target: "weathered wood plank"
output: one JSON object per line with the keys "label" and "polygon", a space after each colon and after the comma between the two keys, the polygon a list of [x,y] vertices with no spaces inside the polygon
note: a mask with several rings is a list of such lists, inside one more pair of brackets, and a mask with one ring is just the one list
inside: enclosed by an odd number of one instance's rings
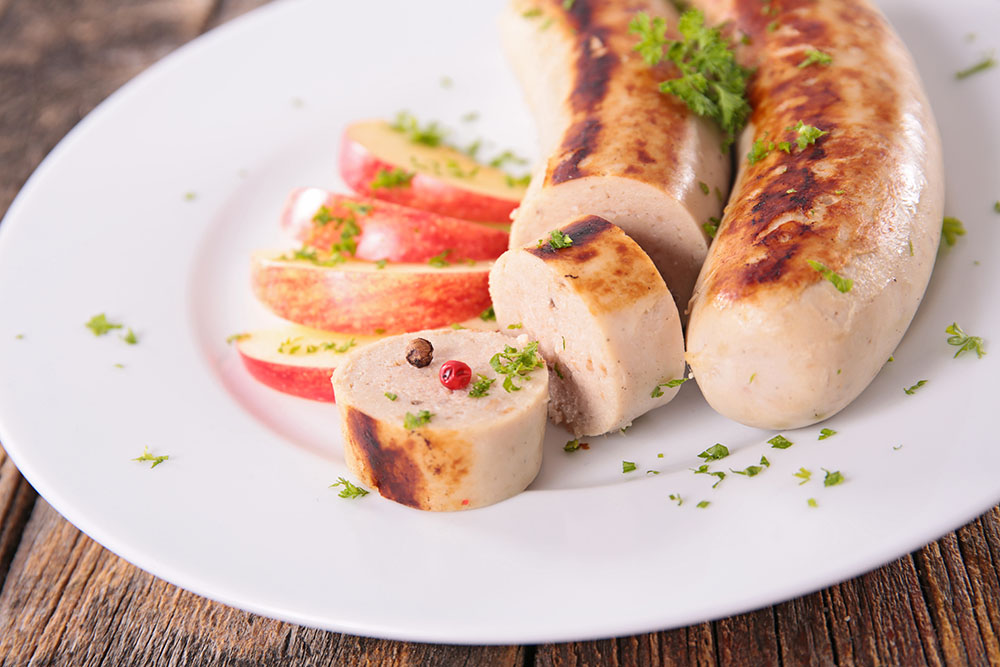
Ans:
{"label": "weathered wood plank", "polygon": [[179,589],[123,561],[77,531],[43,501],[39,499],[0,597],[0,656],[6,656],[8,664],[71,664],[88,666],[106,664],[178,665],[283,664],[312,665],[366,664],[428,665],[451,664],[483,664],[518,667],[524,663],[523,647],[441,646],[362,638],[300,627],[236,610]]}
{"label": "weathered wood plank", "polygon": [[718,653],[718,664],[723,667],[730,665],[738,667],[751,664],[762,667],[766,665],[780,665],[778,638],[776,634],[774,610],[768,608],[720,620],[715,623],[715,634]]}
{"label": "weathered wood plank", "polygon": [[37,496],[33,489],[23,478],[5,452],[0,447],[0,587],[1,589],[12,560],[20,542],[24,528],[28,521]]}
{"label": "weathered wood plank", "polygon": [[777,605],[774,609],[782,665],[832,665],[836,663],[836,658],[833,648],[833,643],[827,628],[825,600],[822,593],[816,593]]}

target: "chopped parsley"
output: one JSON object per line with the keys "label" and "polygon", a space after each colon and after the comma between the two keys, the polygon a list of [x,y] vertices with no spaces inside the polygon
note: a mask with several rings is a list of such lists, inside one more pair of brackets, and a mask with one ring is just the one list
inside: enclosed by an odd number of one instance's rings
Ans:
{"label": "chopped parsley", "polygon": [[993,209],[996,213],[1000,213],[1000,200],[997,200],[994,204]]}
{"label": "chopped parsley", "polygon": [[509,150],[506,150],[490,160],[489,165],[495,168],[503,168],[506,164],[525,165],[529,163],[528,159],[522,157]]}
{"label": "chopped parsley", "polygon": [[563,9],[567,11],[570,11],[573,7],[575,3],[575,0],[563,0],[562,5]]}
{"label": "chopped parsley", "polygon": [[766,141],[763,139],[757,139],[754,142],[750,151],[747,156],[749,164],[753,165],[767,157],[775,148],[774,142]]}
{"label": "chopped parsley", "polygon": [[429,423],[434,415],[426,410],[420,410],[417,415],[414,415],[409,412],[406,413],[404,419],[404,427],[410,430],[418,428]]}
{"label": "chopped parsley", "polygon": [[764,466],[756,465],[752,465],[742,470],[738,470],[730,469],[734,474],[738,474],[743,475],[749,477],[753,477],[757,475],[764,470]]}
{"label": "chopped parsley", "polygon": [[507,329],[512,330],[522,329],[524,324],[520,323],[512,323],[507,326]]}
{"label": "chopped parsley", "polygon": [[764,456],[762,454],[759,464],[765,467],[770,467],[770,463],[768,459]]}
{"label": "chopped parsley", "polygon": [[696,504],[696,507],[701,508],[705,508],[709,507],[711,501],[703,500]]}
{"label": "chopped parsley", "polygon": [[522,13],[522,17],[531,19],[532,18],[536,18],[542,15],[543,13],[541,9],[537,7],[534,7],[526,10]]}
{"label": "chopped parsley", "polygon": [[683,504],[683,500],[680,494],[673,494],[673,493],[668,496],[670,500],[675,501],[679,507]]}
{"label": "chopped parsley", "polygon": [[809,498],[807,501],[808,506],[814,508],[818,507],[818,504],[815,498]]}
{"label": "chopped parsley", "polygon": [[726,477],[726,473],[722,471],[710,471],[708,464],[703,464],[696,469],[692,469],[695,474],[705,474],[719,478],[712,486],[713,489],[717,487]]}
{"label": "chopped parsley", "polygon": [[701,458],[707,462],[711,461],[720,460],[728,456],[730,452],[726,446],[718,443],[708,448],[701,453],[697,455],[700,459]]}
{"label": "chopped parsley", "polygon": [[990,55],[979,62],[969,67],[955,73],[955,78],[961,80],[980,72],[981,72],[996,66],[997,62],[993,55]]}
{"label": "chopped parsley", "polygon": [[139,462],[152,462],[151,469],[154,468],[161,463],[169,459],[169,455],[156,456],[149,452],[148,447],[144,446],[143,455],[131,460]]}
{"label": "chopped parsley", "polygon": [[476,382],[471,385],[469,392],[469,397],[484,397],[489,395],[489,390],[495,379],[493,378],[489,378],[481,374],[479,374]]}
{"label": "chopped parsley", "polygon": [[394,393],[388,391],[384,393],[384,395],[388,400],[392,401],[396,401],[398,397],[398,395]]}
{"label": "chopped parsley", "polygon": [[824,487],[828,487],[838,485],[846,481],[840,471],[829,471],[824,468],[821,469],[825,471],[824,483]]}
{"label": "chopped parsley", "polygon": [[637,469],[635,462],[628,461],[622,460],[622,472],[623,474],[631,472]]}
{"label": "chopped parsley", "polygon": [[573,452],[579,450],[581,447],[579,439],[574,439],[567,442],[563,447],[564,451],[569,452]]}
{"label": "chopped parsley", "polygon": [[709,187],[705,182],[699,180],[698,184],[704,195],[708,196],[709,195],[711,191]]}
{"label": "chopped parsley", "polygon": [[804,484],[810,481],[812,474],[810,470],[800,467],[799,471],[793,476],[802,480],[799,484],[800,485]]}
{"label": "chopped parsley", "polygon": [[652,66],[661,62],[665,57],[676,65],[682,76],[660,83],[660,91],[678,96],[694,113],[714,119],[725,134],[722,150],[727,150],[734,140],[737,133],[745,124],[751,110],[746,98],[746,87],[750,72],[737,63],[728,41],[717,28],[705,28],[703,14],[696,10],[687,10],[681,15],[678,28],[683,40],[674,41],[666,38],[666,22],[661,18],[650,19],[647,13],[641,12],[629,23],[629,32],[639,36],[639,43],[633,48],[640,53],[646,63]]}
{"label": "chopped parsley", "polygon": [[102,313],[92,317],[86,324],[85,326],[91,330],[95,336],[102,336],[114,329],[119,329],[124,326],[121,324],[108,321],[104,313]]}
{"label": "chopped parsley", "polygon": [[959,236],[964,236],[966,233],[963,223],[958,219],[953,217],[944,217],[942,225],[942,238],[949,247],[954,246]]}
{"label": "chopped parsley", "polygon": [[406,111],[399,111],[396,116],[395,121],[389,126],[394,130],[405,134],[410,142],[431,147],[437,147],[443,143],[447,132],[439,127],[438,123],[433,121],[421,126],[416,117]]}
{"label": "chopped parsley", "polygon": [[520,177],[515,177],[505,173],[505,179],[506,185],[510,188],[517,188],[529,186],[531,179],[530,173]]}
{"label": "chopped parsley", "polygon": [[384,269],[388,263],[388,259],[380,259],[375,261],[376,268],[379,270]]}
{"label": "chopped parsley", "polygon": [[984,347],[984,340],[980,337],[967,335],[958,324],[954,322],[946,328],[946,333],[951,334],[947,341],[949,345],[959,347],[958,351],[955,353],[954,358],[967,351],[976,351],[977,358],[981,358],[986,353]]}
{"label": "chopped parsley", "polygon": [[805,124],[800,119],[795,126],[788,128],[797,132],[796,145],[800,150],[804,150],[807,146],[814,145],[819,138],[828,134],[828,131],[821,130],[817,127]]}
{"label": "chopped parsley", "polygon": [[369,491],[354,484],[342,477],[338,477],[338,481],[331,485],[330,484],[330,489],[339,486],[343,486],[338,495],[341,498],[345,498],[354,499],[368,495]]}
{"label": "chopped parsley", "polygon": [[406,171],[396,166],[391,169],[380,168],[377,172],[370,185],[371,190],[409,187],[413,178],[415,173]]}
{"label": "chopped parsley", "polygon": [[925,385],[928,380],[919,380],[917,383],[903,390],[907,395],[913,395],[917,389]]}
{"label": "chopped parsley", "polygon": [[829,66],[833,60],[832,56],[821,51],[813,49],[810,49],[805,52],[806,57],[798,66],[798,68],[804,68],[814,64],[817,64],[823,66]]}
{"label": "chopped parsley", "polygon": [[122,337],[123,341],[130,345],[134,345],[138,343],[138,339],[136,335],[132,329],[128,328],[126,335]]}
{"label": "chopped parsley", "polygon": [[550,238],[548,242],[552,249],[560,249],[572,246],[573,240],[570,236],[558,229],[550,231]]}
{"label": "chopped parsley", "polygon": [[651,398],[657,398],[663,395],[662,387],[675,388],[686,382],[689,378],[681,378],[677,379],[671,379],[663,382],[656,385],[651,393]]}
{"label": "chopped parsley", "polygon": [[247,333],[238,333],[230,335],[226,340],[227,345],[228,344],[249,338],[250,338],[251,334]]}
{"label": "chopped parsley", "polygon": [[491,305],[479,315],[479,318],[484,321],[496,321],[496,316],[493,304]]}
{"label": "chopped parsley", "polygon": [[794,443],[790,441],[781,435],[777,435],[767,441],[773,448],[782,449],[786,449],[792,446]]}
{"label": "chopped parsley", "polygon": [[824,428],[820,430],[820,435],[818,436],[818,440],[824,440],[837,434],[837,431],[828,428]]}
{"label": "chopped parsley", "polygon": [[451,265],[449,263],[446,258],[452,253],[452,249],[445,249],[440,253],[432,257],[427,261],[429,265],[436,268],[443,268]]}
{"label": "chopped parsley", "polygon": [[521,388],[515,384],[514,379],[520,377],[530,381],[530,372],[546,365],[538,353],[538,342],[534,341],[527,344],[522,351],[506,344],[504,350],[495,354],[490,360],[491,367],[500,375],[505,375],[503,386],[507,392],[517,391]]}
{"label": "chopped parsley", "polygon": [[853,279],[844,278],[818,261],[811,260],[807,260],[807,263],[827,280],[832,283],[839,292],[844,293],[849,292],[853,286]]}

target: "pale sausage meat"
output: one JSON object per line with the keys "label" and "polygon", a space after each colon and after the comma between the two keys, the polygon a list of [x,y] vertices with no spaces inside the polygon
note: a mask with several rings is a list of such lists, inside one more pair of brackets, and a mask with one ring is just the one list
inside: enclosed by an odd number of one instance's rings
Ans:
{"label": "pale sausage meat", "polygon": [[[358,351],[334,371],[332,382],[340,412],[347,467],[363,484],[377,489],[382,496],[414,508],[435,511],[463,510],[493,504],[523,491],[537,475],[541,462],[548,398],[548,374],[539,355],[531,356],[532,344],[525,338],[518,340],[495,332],[463,330],[435,330],[392,336]],[[447,389],[438,377],[443,363],[453,360],[469,365],[473,381],[463,389]],[[510,375],[498,374],[490,363],[494,355],[507,353],[507,357],[536,360],[539,367]],[[416,359],[412,356],[413,340],[422,339],[430,345],[429,358]],[[509,377],[509,390],[503,386]]]}
{"label": "pale sausage meat", "polygon": [[598,215],[620,227],[650,255],[683,312],[709,245],[703,225],[719,214],[729,179],[729,160],[720,131],[712,122],[694,115],[677,99],[659,92],[659,82],[677,75],[670,64],[650,68],[634,49],[638,38],[628,32],[628,24],[640,12],[666,19],[672,36],[677,25],[677,13],[667,0],[632,0],[623,3],[600,0],[511,0],[501,20],[504,48],[536,119],[543,156],[520,207],[514,212],[509,247],[517,248],[582,215]]}
{"label": "pale sausage meat", "polygon": [[931,274],[941,231],[944,183],[940,140],[932,112],[910,54],[879,11],[865,0],[775,0],[762,6],[761,0],[703,0],[695,4],[706,11],[710,23],[726,22],[749,43],[740,55],[745,65],[756,68],[748,89],[753,114],[741,140],[738,178],[693,296],[686,356],[706,400],[721,414],[752,426],[779,430],[804,426],[835,415],[865,389],[895,349],[919,305]]}
{"label": "pale sausage meat", "polygon": [[501,331],[523,332],[536,341],[549,366],[550,397],[549,416],[556,423],[562,423],[577,436],[601,434],[623,428],[639,416],[672,400],[684,375],[682,327],[673,298],[649,257],[619,228],[597,216],[584,216],[538,242],[506,252],[498,259],[490,275],[490,292]]}

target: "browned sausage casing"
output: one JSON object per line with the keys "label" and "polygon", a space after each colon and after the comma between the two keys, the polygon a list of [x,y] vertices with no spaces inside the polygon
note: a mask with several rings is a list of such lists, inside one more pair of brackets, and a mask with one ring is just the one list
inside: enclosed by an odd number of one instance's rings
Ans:
{"label": "browned sausage casing", "polygon": [[[943,205],[943,172],[939,134],[914,64],[906,49],[880,12],[864,0],[703,0],[697,3],[712,23],[726,22],[751,42],[741,55],[756,71],[748,90],[754,114],[741,139],[738,176],[718,233],[696,285],[687,340],[687,359],[707,400],[718,412],[748,425],[777,429],[803,426],[832,416],[859,395],[890,356],[912,319],[929,280],[939,240]],[[811,145],[786,153],[776,149],[752,166],[746,157],[754,139],[795,142],[798,121],[829,132]],[[808,262],[818,262],[854,284],[842,293]],[[800,66],[811,48],[832,56],[832,64]]]}

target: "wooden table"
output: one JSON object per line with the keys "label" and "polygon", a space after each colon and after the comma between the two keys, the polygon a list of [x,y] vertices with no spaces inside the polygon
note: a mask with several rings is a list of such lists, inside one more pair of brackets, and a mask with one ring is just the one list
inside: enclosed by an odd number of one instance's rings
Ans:
{"label": "wooden table", "polygon": [[[995,508],[954,533],[873,572],[812,595],[739,616],[680,629],[623,638],[555,645],[483,647],[416,644],[356,637],[300,627],[238,611],[174,587],[116,557],[64,521],[25,481],[0,449],[0,659],[3,665],[90,664],[128,665],[400,664],[572,665],[577,664],[951,664],[1000,665],[1000,508]],[[27,177],[58,140],[97,103],[140,71],[186,41],[267,0],[0,0],[0,211],[5,211]]]}

